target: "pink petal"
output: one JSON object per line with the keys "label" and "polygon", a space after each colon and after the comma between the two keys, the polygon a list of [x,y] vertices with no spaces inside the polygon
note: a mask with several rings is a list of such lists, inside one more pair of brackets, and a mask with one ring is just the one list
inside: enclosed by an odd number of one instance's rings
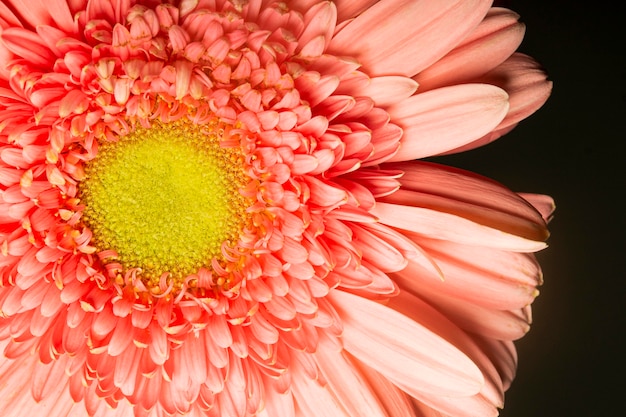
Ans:
{"label": "pink petal", "polygon": [[485,84],[465,84],[450,87],[446,87],[415,95],[390,107],[388,111],[392,118],[404,131],[399,151],[389,160],[393,161],[410,160],[436,155],[461,146],[477,139],[494,129],[506,115],[509,107],[506,91],[494,86]]}
{"label": "pink petal", "polygon": [[418,395],[414,401],[416,409],[420,416],[435,417],[447,416],[462,417],[473,417],[477,416],[484,417],[497,417],[499,413],[498,409],[489,401],[481,395],[477,395],[469,397],[455,398],[432,397],[420,396]]}
{"label": "pink petal", "polygon": [[[39,357],[35,355],[26,354],[22,358],[15,360],[0,359],[0,380],[11,382],[0,384],[0,397],[4,399],[0,403],[0,414],[4,417],[23,417],[24,415],[35,416],[65,417],[67,416],[76,417],[81,414],[70,414],[70,410],[82,409],[83,416],[87,414],[81,404],[75,405],[69,394],[66,376],[47,387],[48,392],[45,398],[39,402],[35,401],[31,392],[30,387]],[[64,371],[65,363],[61,358],[61,362],[55,366]],[[0,342],[0,350],[5,346]]]}
{"label": "pink petal", "polygon": [[484,246],[520,252],[535,252],[546,247],[545,243],[527,239],[479,224],[465,218],[431,209],[386,203],[377,203],[372,212],[384,224],[437,239],[441,239],[469,245]]}
{"label": "pink petal", "polygon": [[56,58],[37,34],[20,28],[7,28],[2,33],[2,41],[11,52],[29,61],[34,65],[49,68],[52,66]]}
{"label": "pink petal", "polygon": [[[392,277],[401,289],[415,294],[435,307],[461,328],[473,333],[504,340],[515,340],[520,338],[528,331],[530,319],[523,308],[506,310],[508,300],[501,300],[497,302],[487,301],[487,291],[481,299],[480,292],[481,288],[477,285],[473,286],[471,282],[465,284],[465,291],[451,283],[452,279],[445,279],[441,281],[436,281],[429,277],[424,275],[423,271],[414,264],[410,264],[405,271],[394,273]],[[508,294],[511,290],[505,289],[504,293]]]}
{"label": "pink petal", "polygon": [[509,388],[511,383],[515,376],[517,367],[517,351],[513,341],[504,341],[488,338],[477,338],[477,342],[480,343],[486,354],[489,355],[492,361],[500,373],[505,391]]}
{"label": "pink petal", "polygon": [[327,47],[334,31],[337,15],[337,11],[333,2],[321,2],[308,9],[304,17],[306,27],[300,36],[298,41],[301,48],[311,41],[321,36],[324,40],[323,44],[323,50]]}
{"label": "pink petal", "polygon": [[[536,286],[542,284],[542,273],[540,267],[533,254],[511,252],[477,246],[470,246],[447,241],[418,237],[417,243],[435,259],[445,258],[450,262],[461,264],[469,270],[481,270],[499,277],[514,284]],[[409,235],[410,239],[416,236]]]}
{"label": "pink petal", "polygon": [[[406,292],[402,292],[399,296],[390,300],[388,306],[419,322],[432,331],[445,339],[464,353],[477,365],[483,374],[485,382],[479,394],[491,403],[491,407],[502,406],[504,392],[499,375],[491,360],[469,334],[465,333],[444,315],[428,304],[417,297]],[[440,399],[432,396],[432,402],[447,402],[451,400],[447,398]],[[468,409],[468,416],[472,414]]]}
{"label": "pink petal", "polygon": [[388,272],[401,270],[406,266],[407,262],[405,255],[399,250],[398,245],[394,244],[396,242],[403,244],[402,238],[393,235],[391,231],[387,236],[381,233],[353,224],[351,228],[354,233],[353,242],[361,252],[364,259],[366,259],[376,267],[384,272]]}
{"label": "pink petal", "polygon": [[373,77],[368,85],[356,93],[371,97],[378,106],[388,106],[404,100],[410,97],[418,89],[418,84],[410,78],[399,76],[381,76],[379,77]]}
{"label": "pink petal", "polygon": [[383,202],[427,208],[459,216],[483,225],[532,240],[545,241],[549,235],[545,222],[539,213],[526,201],[510,190],[494,181],[471,172],[426,162],[417,162],[385,165],[385,168],[404,170],[405,174],[400,180],[402,187],[400,191],[379,199]]}
{"label": "pink petal", "polygon": [[553,198],[547,195],[536,194],[526,193],[519,193],[519,196],[523,198],[531,204],[541,215],[545,222],[549,222],[553,215],[554,211],[556,207]]}
{"label": "pink petal", "polygon": [[[311,379],[299,362],[295,362],[291,369],[293,375],[291,379],[291,391],[298,408],[299,416],[306,417],[352,417],[353,415],[343,408],[336,397],[330,393],[328,389],[319,381]],[[304,352],[299,355],[304,355]]]}
{"label": "pink petal", "polygon": [[422,92],[440,87],[464,83],[483,75],[507,59],[517,48],[521,42],[524,34],[524,25],[518,22],[519,15],[509,10],[500,8],[492,8],[481,24],[477,27],[453,50],[434,64],[414,77],[419,84]]}
{"label": "pink petal", "polygon": [[425,395],[458,396],[472,395],[480,391],[483,383],[483,376],[473,362],[447,342],[418,323],[392,309],[358,296],[336,290],[329,293],[329,298],[337,310],[344,327],[342,338],[345,349],[361,361],[387,377],[391,381],[412,395],[419,393]]}
{"label": "pink petal", "polygon": [[7,27],[23,27],[20,21],[13,13],[5,4],[5,2],[0,2],[0,27],[4,28]]}
{"label": "pink petal", "polygon": [[376,371],[362,363],[357,363],[362,375],[365,377],[372,390],[377,393],[378,398],[390,417],[425,417],[416,414],[408,395],[401,390],[385,377]]}
{"label": "pink petal", "polygon": [[73,20],[73,15],[70,11],[66,0],[7,0],[13,5],[14,9],[19,11],[23,18],[25,23],[29,24],[33,27],[44,25],[56,26],[70,33],[74,27]]}
{"label": "pink petal", "polygon": [[327,382],[327,388],[347,412],[348,415],[355,416],[387,417],[388,415],[381,405],[378,399],[366,381],[344,352],[340,351],[328,346],[328,343],[320,343],[315,354],[315,360],[324,378]]}
{"label": "pink petal", "polygon": [[552,82],[547,80],[547,76],[536,61],[530,57],[516,52],[506,61],[492,71],[477,80],[479,82],[485,82],[496,85],[504,89],[509,95],[510,107],[506,116],[494,130],[481,138],[451,150],[445,153],[455,153],[470,150],[487,144],[497,139],[511,130],[521,121],[537,111],[547,100],[552,90]]}
{"label": "pink petal", "polygon": [[357,16],[375,4],[378,0],[335,0],[338,16],[338,22],[341,22]]}
{"label": "pink petal", "polygon": [[328,50],[337,55],[348,55],[356,57],[371,75],[403,75],[411,77],[430,65],[449,51],[479,23],[491,5],[491,1],[481,0],[453,0],[449,1],[435,0],[383,0],[372,6],[346,25],[333,39]]}

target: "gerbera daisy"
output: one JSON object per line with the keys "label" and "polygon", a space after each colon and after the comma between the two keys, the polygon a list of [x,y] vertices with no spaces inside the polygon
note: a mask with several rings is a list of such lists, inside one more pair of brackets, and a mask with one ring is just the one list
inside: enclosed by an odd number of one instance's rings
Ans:
{"label": "gerbera daisy", "polygon": [[338,416],[495,416],[517,367],[513,341],[529,330],[530,308],[542,275],[532,253],[544,247],[552,201],[546,196],[519,195],[479,175],[416,159],[478,147],[497,138],[544,103],[551,86],[533,59],[515,52],[525,31],[514,13],[483,0],[284,1],[254,0],[5,0],[0,5],[0,213],[0,415],[11,416]]}

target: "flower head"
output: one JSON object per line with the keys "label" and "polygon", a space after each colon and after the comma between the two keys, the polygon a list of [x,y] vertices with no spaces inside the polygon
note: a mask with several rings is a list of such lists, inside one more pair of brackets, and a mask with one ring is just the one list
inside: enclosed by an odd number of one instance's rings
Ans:
{"label": "flower head", "polygon": [[516,368],[514,342],[527,331],[541,273],[532,253],[544,247],[552,204],[550,197],[515,193],[479,175],[417,159],[479,147],[503,135],[544,103],[551,86],[533,59],[515,52],[524,32],[514,13],[483,0],[364,1],[104,0],[10,0],[0,3],[0,342],[0,413],[60,416],[351,416],[496,415]]}

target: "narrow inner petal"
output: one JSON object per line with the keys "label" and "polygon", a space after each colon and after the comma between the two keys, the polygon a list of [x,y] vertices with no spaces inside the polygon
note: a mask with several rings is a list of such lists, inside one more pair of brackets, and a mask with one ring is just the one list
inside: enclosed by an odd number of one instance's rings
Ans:
{"label": "narrow inner petal", "polygon": [[243,170],[243,155],[239,147],[224,147],[221,142],[223,130],[218,122],[201,126],[187,121],[179,121],[167,124],[156,122],[149,128],[139,128],[118,141],[101,144],[97,157],[86,165],[86,178],[80,185],[80,199],[86,206],[82,218],[93,233],[93,243],[99,251],[112,250],[118,254],[117,260],[127,270],[135,269],[147,284],[156,285],[163,274],[167,273],[179,283],[187,276],[204,267],[209,268],[213,260],[222,261],[224,254],[223,244],[233,248],[248,218],[245,210],[249,205],[239,191],[246,183],[247,178]]}

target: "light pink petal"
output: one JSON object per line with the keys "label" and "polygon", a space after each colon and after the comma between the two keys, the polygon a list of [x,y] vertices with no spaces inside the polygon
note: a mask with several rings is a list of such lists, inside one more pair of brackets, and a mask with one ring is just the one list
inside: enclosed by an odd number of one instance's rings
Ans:
{"label": "light pink petal", "polygon": [[521,285],[529,285],[536,286],[542,284],[542,272],[534,254],[512,252],[489,248],[476,246],[465,245],[443,240],[428,239],[409,234],[409,238],[415,238],[418,244],[435,259],[448,259],[448,261],[462,265],[469,270],[485,271],[499,277],[504,280]]}
{"label": "light pink petal", "polygon": [[355,95],[363,95],[368,96],[373,99],[377,106],[386,106],[395,104],[408,98],[417,90],[418,84],[410,78],[399,76],[382,76],[371,78],[370,83],[366,86],[354,92]]}
{"label": "light pink petal", "polygon": [[399,180],[402,186],[398,192],[378,199],[382,202],[426,208],[460,216],[486,226],[533,240],[544,241],[549,235],[545,222],[539,213],[525,200],[503,186],[492,180],[470,172],[437,164],[420,161],[406,163],[385,165],[385,168],[404,170],[405,174]]}
{"label": "light pink petal", "polygon": [[[417,321],[432,331],[445,339],[464,353],[477,365],[483,374],[485,382],[479,394],[491,403],[493,408],[503,405],[504,393],[500,377],[491,360],[469,334],[464,332],[446,316],[419,298],[407,292],[403,292],[390,300],[388,306]],[[433,396],[433,402],[440,402],[437,398]],[[444,398],[443,402],[450,401]]]}
{"label": "light pink petal", "polygon": [[300,47],[304,47],[306,44],[319,37],[323,37],[323,50],[327,47],[334,31],[337,17],[337,11],[333,2],[321,2],[308,9],[304,17],[306,27],[298,40]]}
{"label": "light pink petal", "polygon": [[37,34],[20,28],[10,28],[2,31],[2,40],[4,45],[13,53],[24,58],[28,61],[37,66],[50,68],[53,64],[56,58]]}
{"label": "light pink petal", "polygon": [[390,107],[388,111],[394,123],[398,124],[404,131],[399,150],[390,160],[394,161],[411,160],[439,154],[458,148],[481,137],[495,128],[506,115],[509,107],[508,96],[505,91],[495,86],[484,84],[466,84],[446,87],[415,95]]}
{"label": "light pink petal", "polygon": [[491,5],[491,1],[483,0],[383,0],[372,6],[343,28],[332,40],[329,49],[333,54],[354,56],[359,60],[370,75],[403,75],[411,77],[430,65],[447,53],[473,29],[482,19]]}
{"label": "light pink petal", "polygon": [[32,378],[31,392],[35,400],[39,402],[43,399],[47,398],[57,389],[60,382],[66,379],[65,370],[65,364],[63,360],[58,360],[46,365],[41,363],[37,363],[34,371],[31,376]]}
{"label": "light pink petal", "polygon": [[419,413],[424,416],[449,417],[449,416],[460,417],[497,417],[499,413],[498,409],[488,400],[483,395],[477,395],[469,397],[453,398],[417,396],[414,402]]}
{"label": "light pink petal", "polygon": [[391,232],[386,235],[379,233],[375,230],[368,230],[367,228],[358,226],[357,224],[353,224],[351,228],[354,234],[353,239],[354,244],[361,251],[363,258],[367,260],[383,272],[389,272],[401,270],[406,266],[407,262],[405,254],[401,252],[396,243],[405,244],[400,236],[394,236]]}
{"label": "light pink petal", "polygon": [[489,73],[473,81],[484,82],[498,86],[505,90],[509,96],[510,106],[506,116],[492,132],[476,140],[451,150],[445,153],[455,153],[470,150],[487,144],[497,139],[511,130],[521,121],[537,111],[546,101],[551,93],[552,87],[552,82],[548,80],[546,74],[537,62],[526,54],[515,53],[509,59]]}
{"label": "light pink petal", "polygon": [[468,302],[489,308],[504,310],[521,308],[531,303],[538,294],[535,284],[523,284],[515,280],[511,280],[506,276],[501,277],[484,269],[476,269],[440,255],[433,255],[443,274],[443,280],[436,280],[429,275],[425,275],[420,268],[411,263],[405,270],[398,274],[405,278],[403,283],[415,281],[424,286],[425,293],[441,291],[439,292],[456,298],[463,302]]}
{"label": "light pink petal", "polygon": [[492,8],[481,24],[477,27],[453,50],[434,64],[415,76],[414,79],[419,83],[421,92],[444,86],[464,83],[483,75],[488,72],[507,59],[517,48],[521,42],[524,34],[524,25],[518,22],[519,15],[509,10],[501,8]]}
{"label": "light pink petal", "polygon": [[263,380],[265,399],[265,407],[259,414],[260,417],[287,416],[295,416],[294,399],[290,392],[284,393],[280,390],[277,382],[272,378],[265,376],[264,375]]}
{"label": "light pink petal", "polygon": [[548,222],[552,219],[556,206],[553,198],[547,195],[536,194],[526,193],[519,193],[520,197],[524,198],[527,201],[540,213],[545,221]]}
{"label": "light pink petal", "polygon": [[500,373],[505,391],[508,389],[515,376],[517,368],[517,351],[513,341],[506,340],[505,341],[482,337],[476,337],[477,341],[482,347],[486,354],[490,356],[494,364]]}
{"label": "light pink petal", "polygon": [[327,388],[334,396],[347,412],[351,416],[387,417],[387,414],[367,382],[346,356],[346,353],[335,349],[327,343],[322,342],[318,346],[315,356],[316,362],[324,378],[327,382]]}
{"label": "light pink petal", "polygon": [[67,0],[7,0],[14,8],[20,12],[25,22],[34,27],[41,25],[48,25],[55,26],[69,33],[72,32],[73,25],[73,16],[69,9]]}
{"label": "light pink petal", "polygon": [[373,391],[377,393],[378,399],[387,411],[389,417],[424,417],[416,414],[409,396],[380,373],[362,363],[355,360],[355,365],[360,369],[361,373],[366,379]]}
{"label": "light pink petal", "polygon": [[[5,358],[0,358],[0,380],[11,382],[0,384],[0,415],[8,417],[41,416],[58,417],[77,416],[82,414],[73,414],[76,409],[81,410],[83,416],[87,415],[82,404],[75,404],[69,394],[66,375],[61,380],[51,381],[47,384],[45,397],[40,402],[36,402],[32,395],[30,387],[39,358],[38,356],[27,353],[17,360],[9,360]],[[65,364],[61,358],[59,363],[54,366],[64,371]],[[4,346],[4,342],[0,342],[0,350]]]}
{"label": "light pink petal", "polygon": [[534,112],[546,102],[552,90],[552,82],[547,80],[547,75],[538,63],[531,57],[520,53],[516,53],[492,71],[479,79],[478,82],[488,82],[498,86],[506,91],[509,95],[510,108],[506,117],[497,128],[501,129],[516,123],[524,119]]}
{"label": "light pink petal", "polygon": [[377,203],[372,212],[384,224],[436,239],[442,239],[464,244],[497,248],[507,250],[523,252],[535,252],[546,247],[545,243],[527,239],[479,224],[467,219],[451,214],[432,209],[387,203]]}
{"label": "light pink petal", "polygon": [[495,309],[483,301],[487,298],[472,297],[467,294],[448,284],[449,280],[438,282],[426,276],[424,271],[413,263],[404,271],[392,274],[392,277],[402,290],[409,291],[423,299],[443,313],[451,320],[461,328],[469,332],[479,335],[500,340],[516,340],[526,334],[530,327],[530,318],[525,308],[519,308],[515,310],[505,310]]}
{"label": "light pink petal", "polygon": [[338,22],[342,22],[348,19],[354,18],[367,9],[379,1],[380,0],[335,0],[338,16]]}
{"label": "light pink petal", "polygon": [[367,365],[384,375],[391,381],[412,395],[419,393],[424,395],[459,396],[472,395],[480,391],[483,383],[483,375],[470,359],[443,339],[418,323],[392,309],[358,296],[341,291],[335,290],[328,295],[342,320],[344,329],[342,340],[346,350]]}
{"label": "light pink petal", "polygon": [[[298,360],[291,367],[293,374],[291,382],[291,388],[298,412],[298,417],[352,417],[353,415],[343,408],[336,397],[330,393],[328,389],[322,385],[322,381],[312,380]],[[298,355],[304,355],[307,353],[301,353]]]}

